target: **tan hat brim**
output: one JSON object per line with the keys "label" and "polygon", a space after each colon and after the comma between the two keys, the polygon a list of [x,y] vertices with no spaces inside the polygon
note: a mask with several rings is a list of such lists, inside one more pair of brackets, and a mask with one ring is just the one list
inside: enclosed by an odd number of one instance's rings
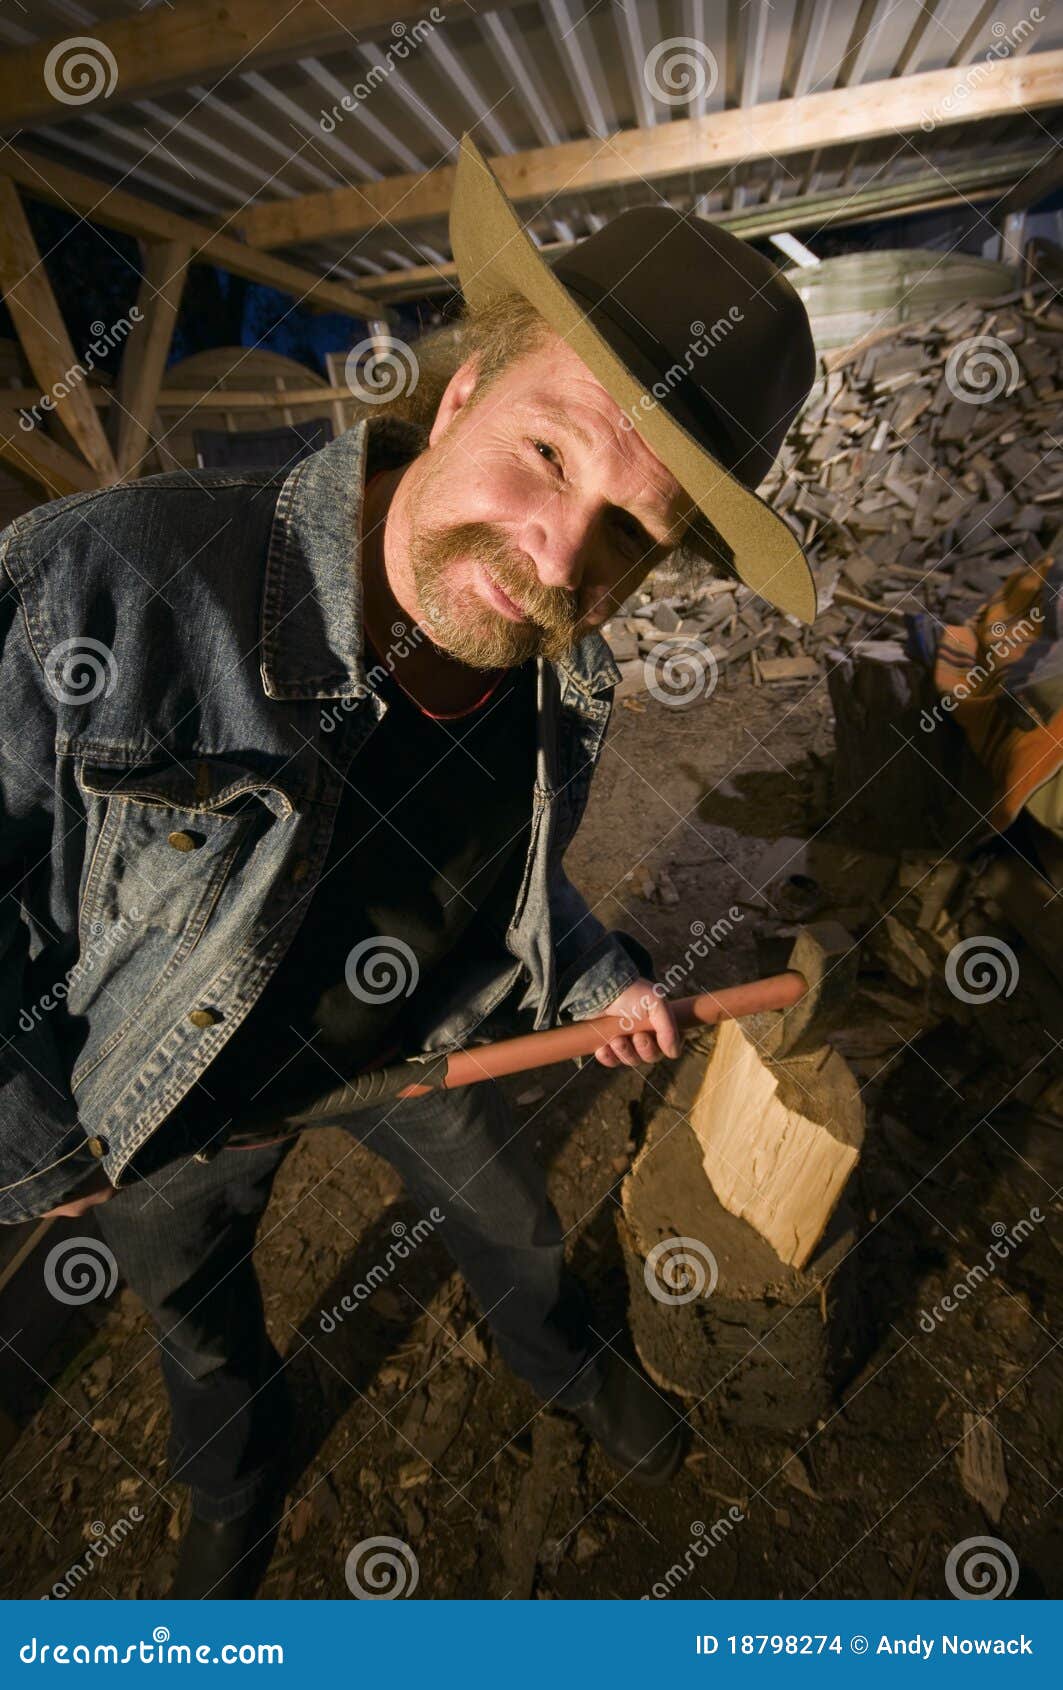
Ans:
{"label": "tan hat brim", "polygon": [[740,485],[661,404],[645,405],[645,389],[586,316],[544,260],[523,227],[512,204],[469,133],[462,137],[450,215],[450,240],[463,293],[470,306],[481,306],[504,292],[514,291],[526,298],[581,359],[626,415],[661,463],[665,465],[731,549],[739,577],[768,602],[805,623],[813,622],[817,607],[814,580],[802,548],[784,520],[755,493]]}

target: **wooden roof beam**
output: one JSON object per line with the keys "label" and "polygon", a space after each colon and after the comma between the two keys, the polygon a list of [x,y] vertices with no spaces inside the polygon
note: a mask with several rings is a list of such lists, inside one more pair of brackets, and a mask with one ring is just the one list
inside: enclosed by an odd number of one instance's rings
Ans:
{"label": "wooden roof beam", "polygon": [[[1050,142],[1046,141],[1040,148],[998,157],[979,165],[950,170],[947,180],[939,170],[896,182],[875,182],[870,188],[833,190],[813,196],[797,196],[714,216],[709,219],[745,239],[769,238],[773,233],[876,220],[912,212],[989,199],[1008,193],[1016,182],[1030,181]],[[366,280],[365,286],[380,300],[417,299],[460,290],[455,262],[451,261],[385,273]],[[551,260],[569,249],[567,242],[543,246],[542,255]]]}
{"label": "wooden roof beam", "polygon": [[243,241],[166,210],[123,189],[116,188],[28,150],[9,146],[3,150],[0,172],[19,184],[26,194],[63,207],[97,223],[149,241],[181,243],[189,248],[192,262],[207,262],[253,281],[267,284],[318,310],[338,311],[357,317],[374,318],[385,314],[379,304],[359,291],[252,248]]}
{"label": "wooden roof beam", "polygon": [[[927,129],[994,118],[1013,112],[1063,104],[1063,49],[982,65],[957,93],[964,72],[953,68],[811,94],[613,134],[604,142],[596,138],[494,157],[490,164],[513,202],[542,206],[560,195],[629,186],[682,174],[729,168],[757,158],[786,156],[836,145],[916,132],[924,143]],[[455,169],[451,164],[421,175],[388,176],[383,181],[308,195],[281,203],[260,203],[236,220],[251,245],[267,248],[370,232],[384,223],[396,226],[446,217],[452,197]]]}

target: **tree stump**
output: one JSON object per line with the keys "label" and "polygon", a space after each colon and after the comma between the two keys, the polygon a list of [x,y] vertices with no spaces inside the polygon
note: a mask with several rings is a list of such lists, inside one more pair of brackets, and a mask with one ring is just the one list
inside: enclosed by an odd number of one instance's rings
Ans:
{"label": "tree stump", "polygon": [[993,829],[976,824],[992,805],[988,780],[955,722],[941,704],[928,669],[906,656],[898,641],[880,641],[857,646],[829,669],[828,684],[835,720],[836,751],[832,800],[839,828],[858,845],[872,843],[876,851],[894,853],[910,850],[965,853]]}
{"label": "tree stump", "polygon": [[713,1033],[692,1037],[673,1071],[664,1099],[654,1105],[640,1151],[622,1187],[622,1213],[616,1217],[630,1288],[629,1320],[635,1345],[648,1374],[663,1388],[689,1399],[710,1398],[725,1420],[787,1434],[831,1411],[837,1390],[861,1365],[864,1334],[859,1312],[857,1217],[848,1191],[835,1210],[821,1242],[803,1268],[786,1264],[754,1227],[722,1206],[704,1172],[704,1148],[689,1121],[704,1080]]}

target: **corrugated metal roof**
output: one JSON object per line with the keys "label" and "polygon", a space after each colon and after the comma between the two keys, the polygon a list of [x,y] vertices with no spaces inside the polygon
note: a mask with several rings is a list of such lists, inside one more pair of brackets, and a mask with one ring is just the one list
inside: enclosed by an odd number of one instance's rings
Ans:
{"label": "corrugated metal roof", "polygon": [[[729,0],[530,0],[479,15],[459,12],[440,24],[396,4],[394,25],[353,40],[338,29],[335,43],[281,63],[253,58],[187,87],[122,97],[122,66],[115,97],[103,110],[87,103],[21,131],[20,141],[198,220],[222,222],[254,206],[433,168],[452,161],[461,133],[471,127],[487,155],[504,155],[794,96],[948,68],[975,67],[989,55],[1037,53],[1063,46],[1063,8],[1014,6],[1014,19],[994,0]],[[1063,121],[1063,87],[1059,107],[775,158],[578,194],[559,192],[530,217],[533,232],[544,244],[581,238],[630,204],[664,196],[680,209],[733,213],[824,192],[940,174],[944,188],[957,171],[1051,147]],[[445,216],[284,249],[307,268],[359,279],[450,260]],[[0,18],[0,43],[7,46],[87,36],[113,20],[145,15],[142,0],[37,0]],[[349,113],[339,104],[346,92],[365,89]],[[162,3],[155,7],[161,28],[174,13]],[[392,47],[407,43],[401,63]]]}

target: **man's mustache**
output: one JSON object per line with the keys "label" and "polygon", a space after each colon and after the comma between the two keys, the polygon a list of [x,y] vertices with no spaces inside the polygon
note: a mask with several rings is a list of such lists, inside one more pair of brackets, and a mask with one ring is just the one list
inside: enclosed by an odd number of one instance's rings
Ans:
{"label": "man's mustache", "polygon": [[575,629],[580,619],[576,595],[568,589],[548,587],[538,580],[534,566],[526,556],[511,549],[505,532],[491,524],[468,522],[433,531],[428,540],[433,563],[439,567],[461,559],[471,559],[482,564],[500,588],[532,622],[550,633],[568,633]]}

